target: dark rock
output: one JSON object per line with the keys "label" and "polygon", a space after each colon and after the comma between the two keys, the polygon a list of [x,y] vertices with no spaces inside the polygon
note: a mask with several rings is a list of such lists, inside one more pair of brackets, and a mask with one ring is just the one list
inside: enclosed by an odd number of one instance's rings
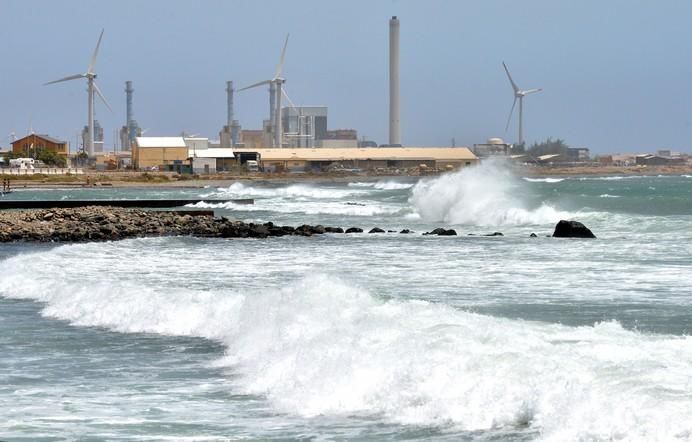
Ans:
{"label": "dark rock", "polygon": [[344,231],[342,228],[338,227],[325,227],[325,232],[328,233],[344,233]]}
{"label": "dark rock", "polygon": [[322,234],[326,233],[326,229],[324,226],[320,225],[313,226],[312,233],[318,234]]}
{"label": "dark rock", "polygon": [[408,229],[404,229],[399,232],[401,234],[406,234],[413,233]]}
{"label": "dark rock", "polygon": [[347,229],[346,229],[345,233],[362,233],[363,231],[363,229],[356,227],[351,227]]}
{"label": "dark rock", "polygon": [[482,235],[485,236],[504,236],[503,233],[499,232],[493,232],[493,233]]}
{"label": "dark rock", "polygon": [[538,236],[534,233],[531,233],[530,236],[531,238],[535,238]]}
{"label": "dark rock", "polygon": [[448,236],[456,236],[457,232],[453,229],[436,228],[430,232],[427,232],[423,234],[425,235],[429,235]]}
{"label": "dark rock", "polygon": [[553,233],[552,237],[575,238],[597,238],[588,228],[578,221],[574,221],[560,220],[557,224]]}
{"label": "dark rock", "polygon": [[373,233],[384,233],[386,232],[382,229],[378,227],[373,227],[368,233],[372,234]]}

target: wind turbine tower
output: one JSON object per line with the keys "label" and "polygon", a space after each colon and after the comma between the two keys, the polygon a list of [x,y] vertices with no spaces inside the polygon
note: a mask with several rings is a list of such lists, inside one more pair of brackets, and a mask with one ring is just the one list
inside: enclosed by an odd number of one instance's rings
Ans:
{"label": "wind turbine tower", "polygon": [[399,35],[400,25],[397,17],[393,16],[389,22],[389,78],[390,100],[389,112],[390,116],[389,127],[389,144],[393,146],[396,145],[401,145],[400,122],[399,87]]}
{"label": "wind turbine tower", "polygon": [[104,30],[102,30],[93,53],[86,72],[82,74],[76,74],[43,84],[46,85],[83,78],[87,78],[88,104],[88,122],[87,126],[88,132],[86,147],[88,154],[91,158],[94,154],[94,94],[99,96],[108,109],[112,111],[105,98],[99,89],[95,82],[97,75],[94,70]]}
{"label": "wind turbine tower", "polygon": [[264,80],[243,88],[238,92],[264,85],[270,85],[270,117],[273,127],[273,147],[282,147],[282,131],[281,108],[282,86],[286,80],[282,77],[282,73],[289,36],[287,34],[285,41],[277,67],[274,76],[268,80]]}
{"label": "wind turbine tower", "polygon": [[517,100],[519,101],[519,110],[518,133],[518,144],[522,146],[524,142],[523,137],[523,98],[527,95],[533,93],[543,91],[539,88],[525,90],[521,90],[513,80],[505,63],[503,61],[503,66],[514,92],[514,101],[509,115],[505,132],[508,130],[511,119]]}

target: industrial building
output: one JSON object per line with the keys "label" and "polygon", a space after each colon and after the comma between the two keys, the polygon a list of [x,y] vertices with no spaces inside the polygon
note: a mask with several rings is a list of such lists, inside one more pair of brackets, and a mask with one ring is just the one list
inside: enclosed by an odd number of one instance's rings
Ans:
{"label": "industrial building", "polygon": [[[93,120],[93,153],[99,153],[104,151],[104,131],[98,120]],[[84,126],[81,134],[82,140],[82,145],[86,147],[89,143],[89,126]]]}
{"label": "industrial building", "polygon": [[351,169],[369,170],[398,168],[402,169],[420,167],[446,170],[469,166],[478,163],[478,158],[466,147],[452,148],[428,147],[388,148],[351,148],[311,148],[253,149],[236,149],[236,155],[242,155],[246,157],[254,153],[263,170],[271,172],[298,172],[305,171],[318,172],[341,167]]}
{"label": "industrial building", "polygon": [[182,137],[136,137],[132,147],[132,163],[134,168],[146,170],[155,169],[184,171],[183,166],[189,167],[188,154],[188,146]]}
{"label": "industrial building", "polygon": [[67,142],[56,139],[47,135],[33,133],[22,138],[16,140],[12,142],[12,152],[24,154],[28,157],[31,157],[33,153],[39,150],[45,150],[52,151],[63,156],[67,156],[69,151],[69,146]]}

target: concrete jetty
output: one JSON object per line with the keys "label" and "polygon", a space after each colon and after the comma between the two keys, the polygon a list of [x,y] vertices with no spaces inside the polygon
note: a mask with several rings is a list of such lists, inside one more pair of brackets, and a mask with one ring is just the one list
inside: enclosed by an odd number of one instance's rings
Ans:
{"label": "concrete jetty", "polygon": [[213,204],[229,203],[246,205],[249,204],[254,204],[254,199],[198,199],[129,199],[73,200],[69,199],[63,200],[0,200],[0,210],[5,209],[40,209],[63,208],[76,208],[90,206],[99,206],[129,208],[164,208],[179,207],[202,202]]}

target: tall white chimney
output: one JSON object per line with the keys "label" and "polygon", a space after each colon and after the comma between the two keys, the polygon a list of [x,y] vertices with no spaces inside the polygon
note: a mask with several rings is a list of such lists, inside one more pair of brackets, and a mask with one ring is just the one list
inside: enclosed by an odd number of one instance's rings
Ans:
{"label": "tall white chimney", "polygon": [[390,98],[390,107],[389,112],[390,116],[389,127],[389,145],[401,145],[400,125],[399,84],[399,31],[400,27],[398,18],[394,15],[389,22],[389,53],[390,57],[389,74]]}

